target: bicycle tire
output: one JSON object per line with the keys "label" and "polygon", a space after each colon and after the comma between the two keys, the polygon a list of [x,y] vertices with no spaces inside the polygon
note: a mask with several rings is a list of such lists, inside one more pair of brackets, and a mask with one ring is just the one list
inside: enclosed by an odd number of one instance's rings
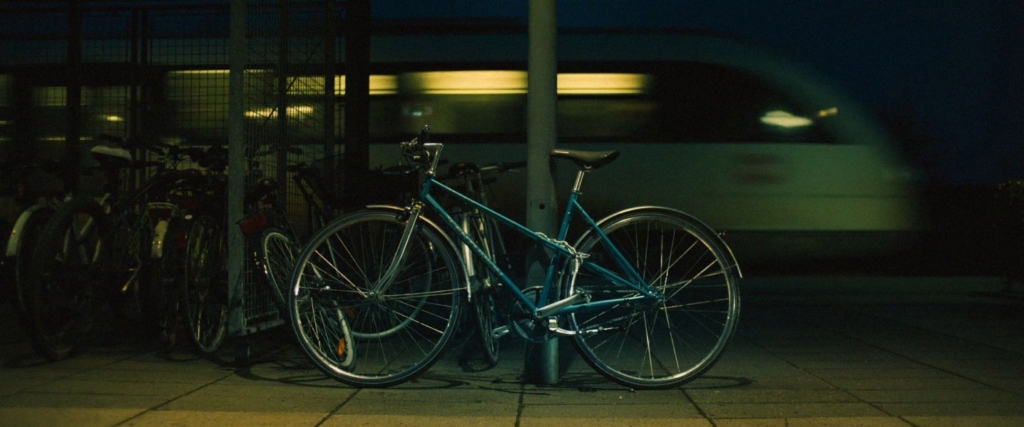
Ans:
{"label": "bicycle tire", "polygon": [[99,284],[103,277],[105,260],[105,242],[109,233],[108,219],[102,207],[92,199],[78,198],[64,203],[54,214],[40,235],[33,253],[28,277],[24,284],[25,307],[31,327],[29,333],[33,346],[38,353],[50,360],[61,360],[77,352],[91,330],[98,305]]}
{"label": "bicycle tire", "polygon": [[283,317],[288,314],[287,297],[290,286],[290,281],[299,250],[290,234],[280,229],[272,227],[261,231],[258,250],[258,258],[275,303]]}
{"label": "bicycle tire", "polygon": [[169,350],[177,344],[179,332],[182,328],[183,295],[186,243],[188,225],[182,218],[172,218],[167,223],[158,259],[153,268],[143,296],[149,308],[147,318],[156,335],[161,349]]}
{"label": "bicycle tire", "polygon": [[[475,254],[469,253],[467,264],[473,263],[474,276],[469,278],[473,287],[471,295],[471,304],[473,308],[473,315],[478,333],[480,348],[487,367],[492,367],[498,364],[500,357],[500,340],[492,333],[500,322],[498,317],[497,302],[497,283],[491,272]],[[468,232],[474,241],[478,243],[491,259],[495,259],[494,237],[484,217],[478,214],[469,214],[468,222],[469,228]]]}
{"label": "bicycle tire", "polygon": [[482,289],[474,294],[473,298],[474,318],[479,336],[481,352],[484,358],[485,365],[482,369],[490,368],[496,366],[500,360],[500,339],[494,335],[494,330],[498,327],[499,321],[497,306],[497,299],[494,289]]}
{"label": "bicycle tire", "polygon": [[186,239],[184,282],[183,286],[185,318],[189,329],[189,336],[198,351],[207,355],[214,353],[220,349],[227,335],[227,316],[228,312],[227,275],[225,263],[226,249],[226,235],[211,216],[201,215],[194,219],[189,229]]}
{"label": "bicycle tire", "polygon": [[[738,322],[740,307],[737,285],[738,269],[730,250],[712,230],[691,216],[677,211],[649,208],[626,212],[601,222],[600,227],[646,282],[664,295],[664,300],[649,306],[636,303],[624,303],[598,310],[577,312],[567,316],[569,326],[575,333],[574,344],[584,360],[608,379],[632,388],[653,389],[674,387],[695,379],[713,366],[727,344]],[[612,285],[581,270],[568,292],[584,291],[594,302],[639,294],[631,289]],[[609,263],[611,258],[606,247],[594,233],[583,237],[575,248],[589,255],[592,262]]]}
{"label": "bicycle tire", "polygon": [[105,272],[100,289],[107,294],[109,303],[116,314],[125,319],[145,318],[151,313],[142,294],[148,286],[147,280],[151,279],[148,271],[151,266],[153,231],[152,224],[147,210],[143,207],[133,206],[109,215],[110,227],[109,244],[104,247],[105,259]]}
{"label": "bicycle tire", "polygon": [[342,383],[360,387],[388,387],[413,379],[436,362],[456,330],[463,298],[464,270],[453,244],[435,224],[421,217],[410,242],[406,259],[396,279],[382,288],[370,289],[381,277],[395,254],[407,222],[397,218],[401,210],[376,209],[356,212],[331,223],[311,239],[298,258],[289,295],[289,308],[292,325],[302,349],[320,370]]}
{"label": "bicycle tire", "polygon": [[25,306],[24,283],[30,274],[29,269],[33,252],[43,231],[55,212],[55,208],[44,205],[34,205],[21,214],[11,230],[8,241],[7,267],[10,281],[8,285],[8,297],[19,319],[26,328],[30,327]]}

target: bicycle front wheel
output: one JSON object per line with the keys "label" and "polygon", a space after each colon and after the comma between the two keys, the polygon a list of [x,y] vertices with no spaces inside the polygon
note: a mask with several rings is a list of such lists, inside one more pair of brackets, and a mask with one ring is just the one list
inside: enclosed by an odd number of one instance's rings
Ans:
{"label": "bicycle front wheel", "polygon": [[29,331],[35,350],[50,360],[60,360],[77,351],[92,327],[99,300],[99,285],[104,276],[104,266],[109,255],[106,245],[109,228],[106,215],[101,206],[91,199],[72,199],[57,210],[40,235],[33,252],[28,274],[23,284],[25,309],[31,326]]}
{"label": "bicycle front wheel", "polygon": [[338,381],[359,387],[387,387],[412,379],[435,362],[454,333],[459,313],[463,283],[462,266],[450,241],[437,227],[421,218],[410,239],[404,261],[393,276],[385,275],[396,253],[407,223],[398,219],[395,210],[370,210],[354,213],[331,224],[314,236],[298,258],[289,298],[291,321],[302,348],[319,369]]}
{"label": "bicycle front wheel", "polygon": [[[646,285],[665,297],[653,304],[626,302],[601,309],[574,313],[568,317],[570,328],[577,332],[574,342],[582,357],[596,370],[608,378],[626,386],[645,389],[674,387],[697,378],[716,362],[731,336],[739,317],[738,269],[730,251],[715,233],[691,216],[674,211],[658,209],[648,209],[629,212],[602,222],[601,228],[615,248],[638,273]],[[581,270],[569,292],[587,292],[595,303],[611,299],[632,297],[640,294],[630,288],[615,285]],[[590,254],[590,260],[612,269],[613,251],[595,235],[588,235],[575,247],[582,252]]]}

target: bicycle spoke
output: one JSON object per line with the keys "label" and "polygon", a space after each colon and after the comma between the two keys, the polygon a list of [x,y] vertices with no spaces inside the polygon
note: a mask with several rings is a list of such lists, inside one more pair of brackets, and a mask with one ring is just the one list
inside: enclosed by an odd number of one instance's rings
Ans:
{"label": "bicycle spoke", "polygon": [[[662,213],[652,214],[637,213],[606,225],[605,233],[647,285],[661,295],[657,301],[641,299],[609,306],[599,311],[580,311],[570,317],[571,328],[578,332],[575,341],[588,363],[613,380],[636,387],[651,388],[669,387],[691,380],[705,371],[714,363],[735,327],[737,305],[734,278],[722,251],[710,245],[711,237],[699,233],[685,217]],[[577,280],[577,287],[595,300],[624,299],[636,294],[619,291],[598,277],[590,275]],[[614,256],[595,238],[579,244],[578,249],[599,255],[597,259],[609,260]]]}
{"label": "bicycle spoke", "polygon": [[[304,349],[317,366],[336,379],[356,385],[380,386],[405,381],[434,362],[452,335],[464,284],[452,279],[458,275],[458,260],[450,249],[435,250],[442,242],[433,231],[420,230],[413,234],[404,263],[387,286],[379,287],[380,278],[390,266],[405,224],[397,221],[393,212],[368,211],[334,223],[314,237],[297,261],[298,279],[290,309],[295,319],[293,326]],[[341,340],[351,340],[340,345],[352,349],[351,357],[337,355]]]}

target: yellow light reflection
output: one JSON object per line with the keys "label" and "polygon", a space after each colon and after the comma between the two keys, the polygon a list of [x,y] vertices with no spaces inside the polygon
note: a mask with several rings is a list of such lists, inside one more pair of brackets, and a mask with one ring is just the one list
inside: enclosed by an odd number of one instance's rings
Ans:
{"label": "yellow light reflection", "polygon": [[649,76],[642,74],[618,73],[559,73],[558,78],[558,94],[575,95],[591,94],[596,95],[613,95],[636,94],[644,93],[648,84]]}
{"label": "yellow light reflection", "polygon": [[[289,95],[321,95],[325,92],[324,77],[306,76],[308,77],[295,77],[290,83],[288,91]],[[398,93],[398,87],[397,76],[391,75],[369,75],[370,95],[386,95]],[[333,77],[335,86],[334,92],[336,96],[344,96],[346,87],[344,74]]]}
{"label": "yellow light reflection", "polygon": [[209,69],[205,70],[182,70],[172,71],[168,74],[227,74],[231,71],[227,69]]}
{"label": "yellow light reflection", "polygon": [[[414,93],[429,94],[464,95],[525,94],[528,88],[528,73],[523,71],[486,70],[488,71],[444,71],[409,73],[403,76],[403,89]],[[626,73],[562,73],[557,76],[558,95],[615,95],[644,93],[649,83],[649,75]]]}
{"label": "yellow light reflection", "polygon": [[761,122],[769,125],[787,128],[805,127],[810,125],[813,123],[810,119],[803,117],[794,115],[786,111],[778,110],[774,110],[766,113],[760,118]]}
{"label": "yellow light reflection", "polygon": [[[277,115],[277,109],[273,108],[262,108],[260,109],[254,109],[246,111],[245,116],[249,118],[256,118],[260,119],[275,118]],[[287,108],[288,117],[292,117],[300,115],[307,115],[314,112],[314,108],[311,106],[291,106]]]}
{"label": "yellow light reflection", "polygon": [[497,94],[517,94],[526,93],[528,74],[524,71],[510,71],[489,70],[485,71],[442,71],[410,73],[404,76],[403,89],[416,93],[427,94],[459,95],[468,94],[482,95]]}
{"label": "yellow light reflection", "polygon": [[[369,75],[369,95],[389,95],[398,93],[398,77],[394,75]],[[346,85],[344,75],[335,76],[335,94],[341,96],[345,94]]]}
{"label": "yellow light reflection", "polygon": [[[404,91],[412,93],[442,95],[470,95],[525,94],[528,88],[528,75],[527,71],[507,70],[475,70],[471,71],[438,71],[406,73],[401,76],[391,75],[373,75],[369,77],[370,95],[391,95]],[[631,73],[559,73],[557,77],[558,95],[623,95],[644,93],[649,85],[650,75]],[[288,91],[289,95],[318,95],[323,93],[324,79],[319,76],[300,76],[291,78]],[[334,77],[335,95],[344,96],[346,88],[345,75],[338,75]],[[230,70],[179,70],[170,74],[226,74]],[[260,70],[247,70],[247,72],[263,72]]]}
{"label": "yellow light reflection", "polygon": [[[63,136],[43,136],[37,138],[36,137],[37,141],[48,142],[65,142],[66,138]],[[94,138],[89,136],[81,136],[78,141],[84,141],[86,142],[95,140]]]}

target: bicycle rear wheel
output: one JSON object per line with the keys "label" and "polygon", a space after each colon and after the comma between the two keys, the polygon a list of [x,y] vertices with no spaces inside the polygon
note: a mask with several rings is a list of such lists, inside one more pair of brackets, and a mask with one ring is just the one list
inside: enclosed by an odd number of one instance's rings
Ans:
{"label": "bicycle rear wheel", "polygon": [[[674,387],[694,379],[709,369],[718,359],[730,338],[738,320],[740,306],[737,285],[738,268],[729,250],[716,234],[693,217],[674,211],[658,209],[648,209],[627,212],[602,222],[601,228],[614,245],[651,288],[665,296],[655,304],[628,302],[601,309],[577,312],[567,317],[570,328],[577,333],[574,342],[582,357],[596,370],[608,378],[626,386],[645,389]],[[569,292],[586,292],[593,302],[639,295],[635,290],[607,282],[581,270]],[[576,246],[579,251],[590,254],[590,261],[612,269],[609,250],[596,235],[589,234]]]}
{"label": "bicycle rear wheel", "polygon": [[144,297],[150,312],[147,317],[157,336],[161,348],[168,351],[177,344],[178,334],[183,322],[182,313],[182,289],[184,285],[186,246],[189,225],[185,220],[176,217],[168,221],[162,242],[160,242],[160,256],[154,267],[144,291]]}
{"label": "bicycle rear wheel", "polygon": [[[500,340],[492,333],[499,323],[498,312],[496,308],[498,295],[498,283],[484,263],[474,254],[466,248],[464,257],[467,264],[473,266],[470,282],[472,286],[471,303],[480,342],[481,353],[484,358],[486,368],[496,366],[500,357]],[[497,230],[489,229],[484,217],[478,214],[468,213],[466,220],[466,231],[481,248],[494,260],[496,254],[493,235]]]}
{"label": "bicycle rear wheel", "polygon": [[191,339],[201,353],[210,354],[219,350],[226,337],[228,306],[227,270],[225,265],[226,249],[226,237],[223,229],[217,226],[217,221],[211,216],[200,216],[195,219],[188,232],[185,254],[184,271],[184,308]]}
{"label": "bicycle rear wheel", "polygon": [[91,199],[74,199],[64,204],[57,210],[40,235],[33,252],[28,275],[22,283],[25,307],[30,325],[29,335],[37,352],[51,360],[62,360],[77,351],[92,327],[98,304],[99,284],[104,274],[106,243],[109,228],[106,215],[100,205]]}
{"label": "bicycle rear wheel", "polygon": [[354,213],[331,224],[314,236],[298,258],[289,298],[291,321],[302,348],[318,368],[333,378],[346,384],[365,387],[387,387],[412,379],[436,361],[455,331],[462,300],[463,269],[450,241],[432,224],[421,218],[409,242],[406,258],[396,275],[389,280],[383,278],[397,250],[407,223],[396,218],[398,212],[389,210],[369,210]]}
{"label": "bicycle rear wheel", "polygon": [[263,272],[271,289],[271,293],[282,315],[285,316],[288,311],[287,306],[287,296],[291,277],[300,248],[298,248],[289,234],[278,228],[267,228],[261,232],[258,251],[259,260],[262,265]]}

